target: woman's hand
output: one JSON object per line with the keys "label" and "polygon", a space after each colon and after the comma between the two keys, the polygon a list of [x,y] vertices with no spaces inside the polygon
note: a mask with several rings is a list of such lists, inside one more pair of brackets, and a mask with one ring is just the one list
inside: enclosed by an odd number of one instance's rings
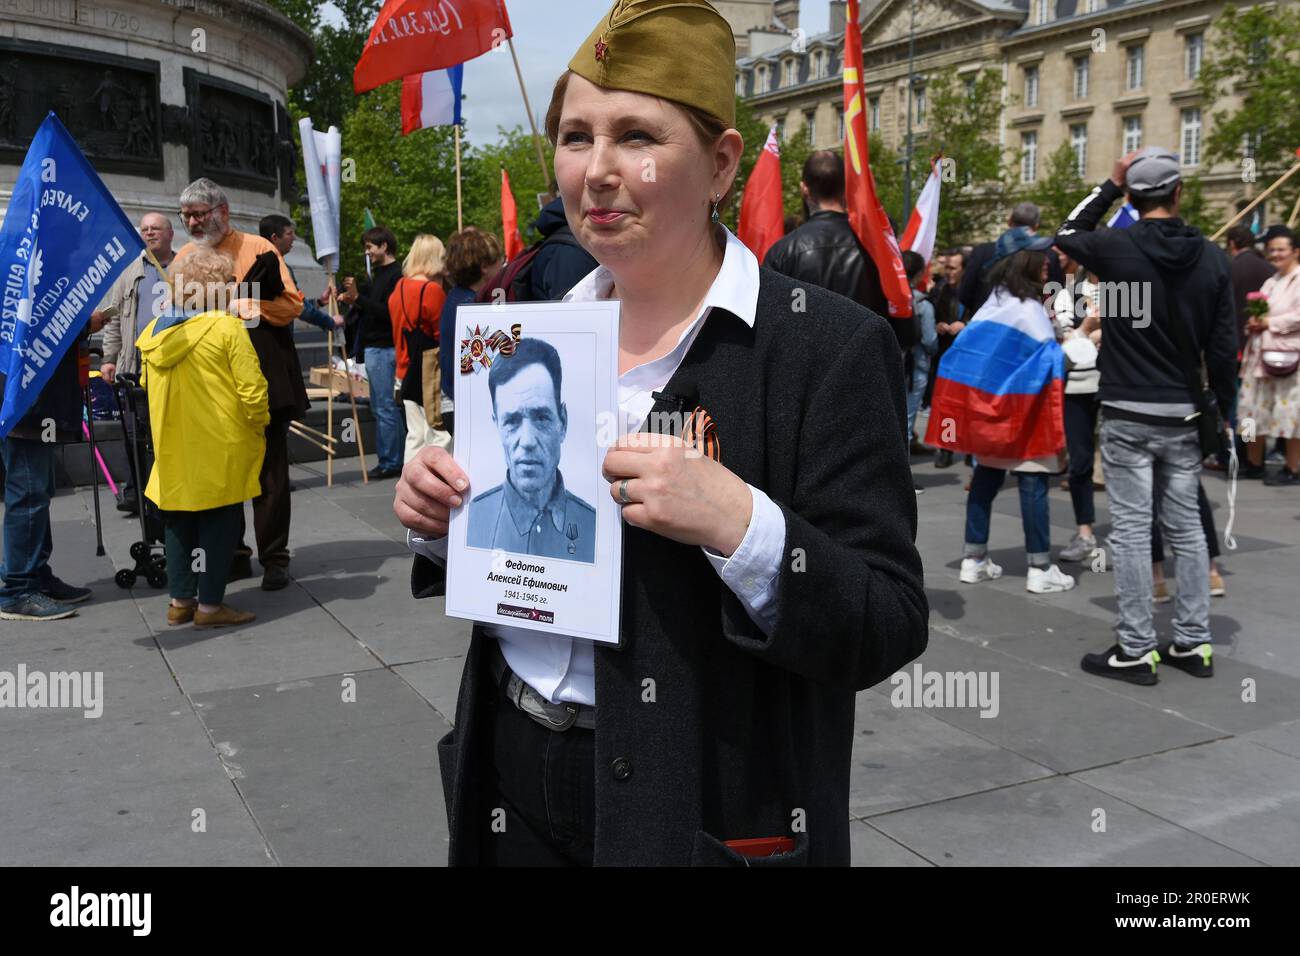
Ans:
{"label": "woman's hand", "polygon": [[[752,495],[746,483],[725,467],[672,436],[638,432],[624,437],[606,454],[602,473],[611,483],[610,494],[621,505],[624,519],[629,523],[684,544],[704,546],[729,558],[742,543],[752,515]],[[624,504],[619,492],[625,480],[628,503]]]}
{"label": "woman's hand", "polygon": [[1246,327],[1248,333],[1258,333],[1267,330],[1268,326],[1267,320],[1261,317],[1252,316],[1248,320]]}
{"label": "woman's hand", "polygon": [[429,447],[424,449],[404,467],[402,475],[397,484],[394,505],[395,514],[402,525],[426,537],[440,538],[447,536],[451,509],[461,506],[464,500],[463,495],[469,485],[467,476],[445,449],[438,447]]}

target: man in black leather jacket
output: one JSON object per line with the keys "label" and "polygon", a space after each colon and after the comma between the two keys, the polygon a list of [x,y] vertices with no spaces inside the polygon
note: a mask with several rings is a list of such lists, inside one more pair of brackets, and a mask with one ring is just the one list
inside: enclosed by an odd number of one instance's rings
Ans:
{"label": "man in black leather jacket", "polygon": [[832,151],[817,151],[810,156],[804,166],[801,189],[810,214],[806,222],[772,246],[763,264],[794,279],[823,287],[855,301],[888,320],[903,350],[917,342],[915,323],[911,318],[896,320],[889,318],[887,302],[876,266],[853,231],[846,210],[843,160]]}

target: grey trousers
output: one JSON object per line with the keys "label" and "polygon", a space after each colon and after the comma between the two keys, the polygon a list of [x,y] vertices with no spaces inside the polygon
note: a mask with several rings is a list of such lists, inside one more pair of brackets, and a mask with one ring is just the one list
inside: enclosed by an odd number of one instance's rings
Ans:
{"label": "grey trousers", "polygon": [[1127,654],[1139,656],[1158,645],[1153,622],[1152,594],[1153,588],[1151,545],[1153,493],[1159,496],[1164,537],[1176,559],[1176,591],[1173,636],[1178,646],[1188,648],[1211,641],[1209,626],[1209,556],[1198,508],[1198,489],[1202,458],[1196,429],[1151,425],[1111,419],[1102,421],[1101,451],[1112,526],[1110,538],[1119,615],[1116,629],[1120,646]]}

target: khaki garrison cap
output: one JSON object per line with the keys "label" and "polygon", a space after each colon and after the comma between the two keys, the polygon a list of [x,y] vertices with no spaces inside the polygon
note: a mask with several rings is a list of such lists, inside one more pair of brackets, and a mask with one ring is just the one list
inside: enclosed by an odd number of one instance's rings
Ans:
{"label": "khaki garrison cap", "polygon": [[731,26],[707,0],[618,0],[570,62],[569,69],[600,87],[648,94],[696,108],[723,121],[729,127],[735,126],[735,41]]}

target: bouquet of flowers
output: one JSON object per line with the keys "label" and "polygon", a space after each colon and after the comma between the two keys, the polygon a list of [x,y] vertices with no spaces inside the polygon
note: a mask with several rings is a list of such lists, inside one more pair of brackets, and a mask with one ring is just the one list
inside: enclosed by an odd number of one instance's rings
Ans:
{"label": "bouquet of flowers", "polygon": [[1267,295],[1261,291],[1255,291],[1247,293],[1246,309],[1249,316],[1253,318],[1261,318],[1268,313],[1269,307]]}

